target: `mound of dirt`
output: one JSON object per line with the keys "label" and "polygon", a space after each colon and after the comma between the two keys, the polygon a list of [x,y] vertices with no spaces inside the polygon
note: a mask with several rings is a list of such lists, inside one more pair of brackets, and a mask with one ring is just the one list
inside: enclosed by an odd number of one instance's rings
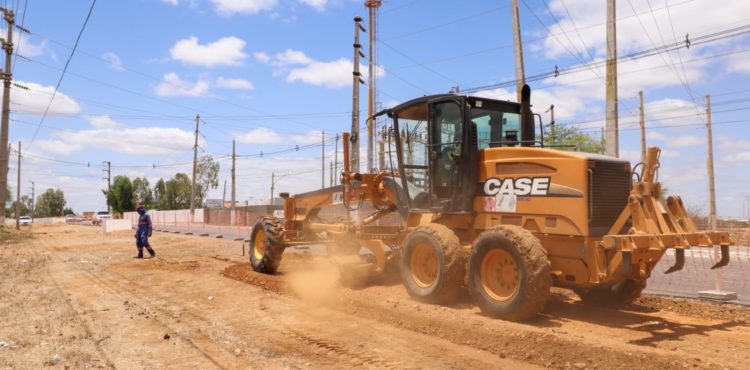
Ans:
{"label": "mound of dirt", "polygon": [[240,263],[227,266],[220,274],[226,277],[242,282],[257,286],[263,289],[282,294],[289,292],[289,288],[288,283],[284,281],[280,275],[270,275],[254,272],[248,263]]}

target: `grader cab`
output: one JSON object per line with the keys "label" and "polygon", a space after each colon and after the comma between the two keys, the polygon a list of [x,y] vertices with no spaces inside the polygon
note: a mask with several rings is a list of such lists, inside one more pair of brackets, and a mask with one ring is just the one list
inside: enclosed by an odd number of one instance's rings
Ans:
{"label": "grader cab", "polygon": [[359,173],[349,168],[348,134],[344,134],[344,168],[339,186],[297,195],[281,194],[285,200],[283,221],[270,217],[259,218],[252,231],[250,261],[256,272],[275,273],[285,247],[313,243],[326,244],[329,254],[340,267],[343,277],[381,274],[390,266],[399,267],[402,283],[413,298],[434,303],[448,302],[460,291],[466,288],[483,312],[506,320],[525,320],[543,309],[552,285],[575,290],[583,300],[602,299],[615,303],[627,302],[639,296],[655,266],[668,248],[675,249],[676,263],[667,273],[683,268],[685,248],[721,246],[722,258],[712,269],[729,263],[728,247],[733,243],[726,232],[700,232],[694,227],[678,195],[662,200],[658,177],[660,149],[649,148],[646,162],[631,168],[630,162],[602,155],[545,148],[541,129],[538,133],[530,107],[530,90],[525,86],[521,103],[450,94],[421,97],[379,113],[390,118],[385,155],[378,173]]}

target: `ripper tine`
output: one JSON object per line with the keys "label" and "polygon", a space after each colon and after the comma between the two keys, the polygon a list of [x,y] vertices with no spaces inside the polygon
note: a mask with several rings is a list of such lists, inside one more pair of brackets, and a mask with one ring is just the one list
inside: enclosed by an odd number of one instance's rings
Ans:
{"label": "ripper tine", "polygon": [[713,266],[710,268],[713,269],[720,268],[727,265],[728,264],[730,260],[729,251],[729,245],[722,245],[720,246],[721,252],[721,258],[719,262],[718,262]]}
{"label": "ripper tine", "polygon": [[675,251],[675,255],[676,259],[675,264],[666,271],[665,270],[665,274],[669,274],[680,270],[683,269],[685,262],[685,252],[684,248],[676,248]]}

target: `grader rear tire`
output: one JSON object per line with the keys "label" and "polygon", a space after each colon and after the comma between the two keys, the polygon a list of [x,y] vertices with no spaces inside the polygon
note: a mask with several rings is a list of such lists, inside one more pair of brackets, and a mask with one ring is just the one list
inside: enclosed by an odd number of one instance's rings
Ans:
{"label": "grader rear tire", "polygon": [[465,271],[465,259],[461,252],[461,246],[458,238],[453,231],[444,225],[436,224],[426,224],[417,228],[409,234],[405,241],[401,252],[400,271],[402,282],[410,296],[420,301],[430,303],[446,303],[453,299],[460,291]]}
{"label": "grader rear tire", "polygon": [[281,221],[274,217],[260,217],[256,222],[251,231],[249,257],[250,263],[254,271],[268,274],[272,274],[276,272],[281,261],[282,255],[285,248],[283,244],[284,236],[284,230]]}
{"label": "grader rear tire", "polygon": [[628,279],[613,286],[599,286],[586,289],[574,289],[575,293],[580,297],[583,303],[603,306],[618,307],[623,306],[631,303],[639,297],[646,286],[646,280],[638,280]]}
{"label": "grader rear tire", "polygon": [[469,292],[484,314],[512,321],[522,321],[532,317],[542,310],[549,296],[552,282],[550,271],[551,266],[546,253],[539,240],[526,230],[518,226],[503,225],[481,233],[475,241],[469,259]]}

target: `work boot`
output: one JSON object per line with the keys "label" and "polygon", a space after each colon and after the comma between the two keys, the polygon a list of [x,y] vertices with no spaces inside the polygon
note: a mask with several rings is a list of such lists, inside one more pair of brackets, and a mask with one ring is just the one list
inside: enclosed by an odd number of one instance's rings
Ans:
{"label": "work boot", "polygon": [[150,255],[151,258],[154,258],[156,254],[155,255],[155,251],[152,248],[148,247],[147,250]]}
{"label": "work boot", "polygon": [[132,258],[137,259],[143,259],[143,252],[141,251],[139,251],[138,255]]}

